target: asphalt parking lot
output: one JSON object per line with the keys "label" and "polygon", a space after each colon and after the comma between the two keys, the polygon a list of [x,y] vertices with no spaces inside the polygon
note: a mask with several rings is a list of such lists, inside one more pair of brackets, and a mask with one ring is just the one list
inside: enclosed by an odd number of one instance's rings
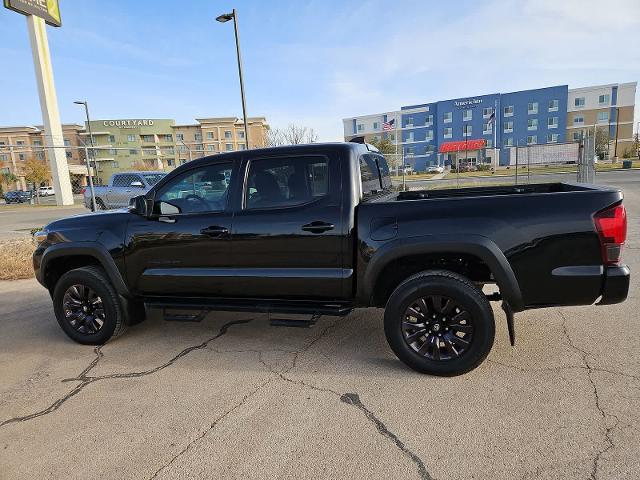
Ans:
{"label": "asphalt parking lot", "polygon": [[[489,358],[475,371],[456,378],[437,378],[417,374],[404,367],[388,349],[382,329],[382,311],[360,310],[343,319],[323,317],[313,328],[270,327],[265,315],[215,313],[200,323],[168,323],[157,315],[131,328],[124,336],[100,348],[77,345],[66,338],[56,323],[48,294],[32,279],[0,283],[0,478],[255,478],[620,479],[640,478],[640,299],[636,273],[627,302],[617,305],[527,311],[516,316],[517,346],[509,346],[504,316],[496,303],[497,339]],[[640,271],[640,180],[619,176],[605,181],[622,186],[629,217],[629,233],[624,259],[634,273]]]}

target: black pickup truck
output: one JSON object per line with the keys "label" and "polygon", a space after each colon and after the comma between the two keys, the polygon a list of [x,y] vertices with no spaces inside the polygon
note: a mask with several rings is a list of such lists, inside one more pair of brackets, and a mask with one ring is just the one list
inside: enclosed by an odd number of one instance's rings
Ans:
{"label": "black pickup truck", "polygon": [[[442,190],[394,192],[385,158],[364,144],[335,143],[259,149],[205,157],[178,167],[142,196],[133,199],[130,209],[82,215],[55,221],[36,235],[39,244],[33,258],[37,280],[50,291],[58,323],[70,338],[84,344],[101,344],[121,333],[125,325],[143,320],[147,308],[159,307],[172,319],[199,319],[209,310],[257,311],[277,314],[344,315],[359,307],[384,307],[384,329],[390,346],[401,361],[417,371],[438,375],[455,375],[474,369],[488,355],[494,340],[494,316],[489,301],[502,301],[513,342],[513,312],[542,307],[618,303],[627,298],[630,270],[619,262],[626,235],[626,215],[620,190],[595,186],[563,183]],[[482,292],[486,284],[498,285],[493,293]]]}

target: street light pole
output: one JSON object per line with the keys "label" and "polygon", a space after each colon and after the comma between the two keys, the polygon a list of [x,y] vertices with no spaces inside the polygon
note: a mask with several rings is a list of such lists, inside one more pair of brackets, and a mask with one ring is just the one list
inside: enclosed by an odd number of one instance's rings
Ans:
{"label": "street light pole", "polygon": [[244,128],[246,148],[249,149],[248,122],[247,118],[245,94],[243,76],[243,72],[239,39],[239,34],[237,16],[237,12],[234,8],[231,13],[223,14],[216,18],[217,21],[223,23],[233,19],[234,27],[238,69],[241,95]]}
{"label": "street light pole", "polygon": [[192,152],[191,150],[184,141],[185,140],[180,140],[183,145],[188,151],[189,160],[191,163],[192,159]]}
{"label": "street light pole", "polygon": [[[92,202],[93,210],[94,212],[97,211],[97,206],[96,202],[93,182],[92,177],[91,165],[88,150],[85,143],[85,158],[88,174],[88,178]],[[89,133],[91,148],[92,155],[96,155],[95,154],[92,131],[91,130],[90,119],[88,107],[88,103],[85,101],[74,101],[75,104],[83,105],[84,106],[87,124],[87,128]],[[95,160],[94,163],[95,166]]]}

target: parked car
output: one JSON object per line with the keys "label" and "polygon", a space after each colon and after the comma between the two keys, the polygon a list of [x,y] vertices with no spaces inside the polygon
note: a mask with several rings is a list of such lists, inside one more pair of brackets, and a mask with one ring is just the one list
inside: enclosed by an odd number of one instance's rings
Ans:
{"label": "parked car", "polygon": [[[94,191],[97,209],[101,210],[122,208],[128,206],[131,198],[145,193],[166,175],[164,172],[145,172],[123,172],[112,175],[106,186],[94,186]],[[91,191],[88,187],[83,191],[85,207],[93,210],[91,195]]]}
{"label": "parked car", "polygon": [[31,201],[33,197],[33,192],[31,191],[17,190],[15,191],[4,192],[4,197],[6,204],[16,203],[23,203]]}
{"label": "parked car", "polygon": [[[208,310],[228,310],[344,316],[357,307],[384,308],[384,330],[389,344],[399,359],[417,371],[438,375],[457,375],[473,369],[485,359],[494,343],[495,324],[490,301],[501,301],[513,342],[513,313],[542,307],[617,303],[625,300],[629,286],[629,268],[620,262],[626,235],[626,215],[619,189],[566,183],[554,183],[460,189],[393,192],[386,158],[357,143],[301,145],[244,151],[201,158],[176,168],[144,194],[134,197],[131,209],[59,219],[34,236],[39,243],[33,255],[36,278],[51,294],[57,321],[68,336],[79,343],[100,345],[122,332],[126,324],[143,320],[146,307],[161,309],[167,320],[201,320]],[[496,284],[499,292],[485,295],[483,285]]]}
{"label": "parked car", "polygon": [[54,187],[50,186],[44,186],[39,188],[38,192],[38,196],[43,197],[55,195],[55,192]]}
{"label": "parked car", "polygon": [[444,171],[444,167],[442,166],[434,165],[427,167],[427,173],[432,173],[436,174],[443,173]]}

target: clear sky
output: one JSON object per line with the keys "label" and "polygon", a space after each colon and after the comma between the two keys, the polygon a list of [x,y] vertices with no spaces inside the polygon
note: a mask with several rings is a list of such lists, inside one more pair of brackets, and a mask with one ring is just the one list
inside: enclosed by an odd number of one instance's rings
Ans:
{"label": "clear sky", "polygon": [[[196,117],[241,115],[232,23],[218,24],[213,18],[235,7],[238,11],[249,116],[265,116],[274,127],[293,122],[315,128],[323,141],[342,139],[342,118],[394,109],[407,105],[464,96],[567,84],[571,87],[640,80],[640,0],[447,0],[308,0],[171,0],[60,0],[63,27],[48,31],[62,122],[83,122],[82,110],[71,102],[87,98],[94,118],[174,118],[179,122],[192,122]],[[29,125],[42,123],[25,18],[0,7],[0,125]]]}

